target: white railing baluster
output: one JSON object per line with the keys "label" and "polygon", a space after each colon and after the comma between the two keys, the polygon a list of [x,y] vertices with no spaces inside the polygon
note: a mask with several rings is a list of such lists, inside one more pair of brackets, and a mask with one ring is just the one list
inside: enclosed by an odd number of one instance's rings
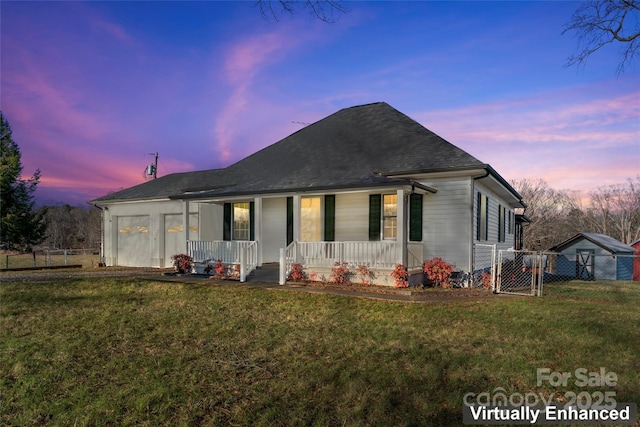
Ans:
{"label": "white railing baluster", "polygon": [[[337,262],[341,263],[345,262],[353,266],[365,264],[371,268],[394,269],[396,262],[395,257],[398,243],[385,241],[373,242],[364,242],[354,241],[352,242],[294,242],[286,248],[284,255],[286,264],[285,271],[290,271],[291,259],[296,250],[300,257],[297,261],[308,267],[312,266],[319,267],[331,267]],[[421,251],[414,251],[419,252],[411,264],[416,264]]]}

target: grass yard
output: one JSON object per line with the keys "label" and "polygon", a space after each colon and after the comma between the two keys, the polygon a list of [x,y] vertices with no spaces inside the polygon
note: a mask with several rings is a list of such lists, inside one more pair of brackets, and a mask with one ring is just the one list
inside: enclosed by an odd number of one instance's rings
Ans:
{"label": "grass yard", "polygon": [[[640,287],[626,287],[609,298],[514,297],[421,304],[385,302],[337,296],[254,289],[238,285],[184,284],[128,279],[65,279],[54,283],[0,283],[0,425],[286,425],[395,425],[462,425],[462,398],[466,392],[492,392],[500,386],[508,393],[540,392],[560,396],[566,391],[615,391],[618,402],[640,402]],[[618,374],[618,386],[611,388],[554,387],[536,384],[536,368],[574,372],[578,367],[598,372],[601,366]]]}
{"label": "grass yard", "polygon": [[640,282],[626,281],[595,281],[573,280],[544,283],[543,295],[576,299],[589,299],[619,303],[631,303],[640,304]]}
{"label": "grass yard", "polygon": [[100,261],[99,255],[89,250],[83,252],[69,252],[65,258],[63,251],[53,251],[50,253],[39,251],[35,253],[35,266],[34,263],[34,257],[33,253],[0,253],[0,268],[24,268],[52,266],[74,265],[81,265],[85,268],[90,268],[97,267]]}

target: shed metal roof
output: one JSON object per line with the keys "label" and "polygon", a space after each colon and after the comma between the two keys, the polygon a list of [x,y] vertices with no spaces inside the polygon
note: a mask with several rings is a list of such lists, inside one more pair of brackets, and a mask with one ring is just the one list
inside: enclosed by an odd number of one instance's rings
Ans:
{"label": "shed metal roof", "polygon": [[569,239],[551,248],[552,251],[559,251],[581,239],[586,239],[612,253],[626,253],[635,252],[634,248],[623,243],[609,236],[603,234],[587,232],[581,232]]}

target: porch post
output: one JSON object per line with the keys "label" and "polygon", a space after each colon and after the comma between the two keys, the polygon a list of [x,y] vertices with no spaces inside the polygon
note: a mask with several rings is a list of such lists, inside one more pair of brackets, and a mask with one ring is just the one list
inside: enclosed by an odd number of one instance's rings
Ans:
{"label": "porch post", "polygon": [[406,204],[406,198],[405,191],[402,187],[397,190],[397,236],[396,241],[399,246],[397,257],[397,263],[401,263],[407,267],[407,230],[406,211],[407,213]]}
{"label": "porch post", "polygon": [[189,229],[190,225],[189,224],[189,213],[190,208],[188,200],[183,200],[183,221],[184,239],[185,239],[184,243],[185,253],[188,254]]}
{"label": "porch post", "polygon": [[[297,194],[293,196],[293,241],[296,242],[300,241],[300,225],[301,221],[300,216],[301,197]],[[298,246],[296,243],[295,248],[296,248],[294,256],[294,262],[299,263]]]}
{"label": "porch post", "polygon": [[254,239],[257,243],[258,247],[257,256],[257,261],[256,259],[257,266],[261,266],[263,257],[262,250],[263,250],[262,245],[262,197],[255,197],[254,200]]}

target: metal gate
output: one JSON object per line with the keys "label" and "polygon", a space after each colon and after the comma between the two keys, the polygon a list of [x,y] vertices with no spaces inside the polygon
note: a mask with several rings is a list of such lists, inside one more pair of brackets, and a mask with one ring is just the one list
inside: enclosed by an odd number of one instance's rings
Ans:
{"label": "metal gate", "polygon": [[547,256],[537,252],[530,251],[498,250],[498,259],[496,281],[495,289],[497,293],[503,293],[533,296],[541,296],[544,272]]}

